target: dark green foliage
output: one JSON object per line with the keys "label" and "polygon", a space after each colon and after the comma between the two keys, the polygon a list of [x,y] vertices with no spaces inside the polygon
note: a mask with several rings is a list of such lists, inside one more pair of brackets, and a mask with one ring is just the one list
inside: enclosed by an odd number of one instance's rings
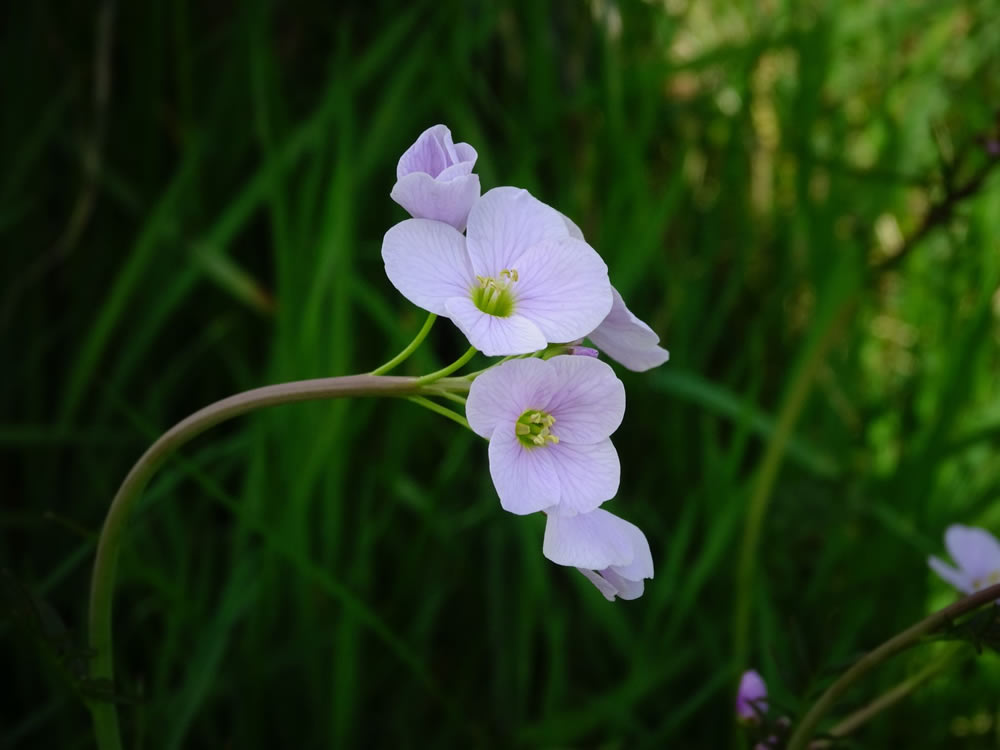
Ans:
{"label": "dark green foliage", "polygon": [[[0,25],[0,160],[1,562],[8,598],[0,623],[0,747],[92,747],[81,691],[95,690],[75,666],[86,654],[86,597],[95,537],[117,484],[155,435],[207,402],[264,383],[371,370],[405,345],[424,320],[385,280],[379,250],[382,234],[405,214],[388,199],[398,156],[425,127],[440,121],[479,149],[483,186],[521,185],[574,219],[604,258],[630,307],[660,332],[673,360],[650,375],[625,374],[629,409],[616,441],[623,463],[621,495],[608,507],[646,530],[658,569],[642,600],[609,604],[578,574],[541,557],[542,518],[504,514],[489,481],[484,445],[442,418],[404,402],[313,403],[276,408],[212,430],[167,464],[146,493],[121,560],[116,614],[118,695],[128,747],[724,747],[734,738],[733,697],[740,671],[754,665],[769,679],[774,707],[793,715],[851,660],[954,596],[925,566],[952,521],[1000,530],[1000,189],[986,145],[998,136],[1000,25],[994,2],[588,2],[283,3],[150,0],[140,3],[18,3]],[[989,650],[862,729],[860,747],[995,747],[1000,670]],[[763,524],[752,591],[747,662],[733,660],[739,550],[761,461],[774,440],[786,440]],[[467,344],[444,320],[403,370],[424,373],[455,359]],[[921,668],[931,651],[913,650],[847,697],[843,714]],[[780,416],[799,386],[805,402],[786,435]],[[111,84],[94,102],[94,66]]]}

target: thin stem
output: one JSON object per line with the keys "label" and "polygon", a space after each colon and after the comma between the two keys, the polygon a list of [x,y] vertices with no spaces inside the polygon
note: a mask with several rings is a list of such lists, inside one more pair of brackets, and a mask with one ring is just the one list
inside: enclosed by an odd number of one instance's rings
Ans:
{"label": "thin stem", "polygon": [[417,349],[427,336],[438,316],[433,313],[429,313],[422,327],[418,332],[415,337],[407,346],[391,359],[371,372],[370,375],[383,375],[387,373],[404,361]]}
{"label": "thin stem", "polygon": [[471,428],[466,418],[455,412],[427,398],[420,396],[412,396],[407,398],[407,400],[417,404],[451,420],[464,427],[471,430]]}
{"label": "thin stem", "polygon": [[787,746],[787,750],[803,750],[816,727],[837,701],[851,686],[873,669],[891,657],[915,645],[926,635],[930,634],[951,622],[955,618],[1000,598],[1000,584],[996,584],[964,598],[933,614],[893,637],[862,657],[830,686],[820,697],[803,718],[792,735]]}
{"label": "thin stem", "polygon": [[444,368],[426,375],[419,377],[416,382],[421,385],[427,385],[435,382],[445,377],[458,370],[471,360],[479,351],[472,345],[459,359]]}
{"label": "thin stem", "polygon": [[[90,645],[94,653],[90,677],[113,687],[112,632],[112,607],[116,568],[126,523],[146,484],[168,457],[184,444],[215,425],[262,407],[308,400],[365,396],[384,396],[403,397],[419,395],[425,391],[416,378],[356,375],[352,376],[299,381],[258,388],[228,397],[203,408],[176,424],[153,443],[130,470],[112,501],[99,538],[91,584],[89,608]],[[121,743],[116,706],[113,699],[92,699],[89,704],[94,723],[97,745],[100,750],[120,750]],[[449,382],[437,384],[439,389],[451,387]]]}
{"label": "thin stem", "polygon": [[458,404],[464,407],[467,403],[467,399],[457,394],[446,391],[435,391],[429,395],[440,397]]}
{"label": "thin stem", "polygon": [[511,360],[529,358],[539,356],[544,350],[527,354],[505,356],[497,362],[492,364],[487,367],[462,376],[465,379],[470,381],[485,372],[499,365]]}

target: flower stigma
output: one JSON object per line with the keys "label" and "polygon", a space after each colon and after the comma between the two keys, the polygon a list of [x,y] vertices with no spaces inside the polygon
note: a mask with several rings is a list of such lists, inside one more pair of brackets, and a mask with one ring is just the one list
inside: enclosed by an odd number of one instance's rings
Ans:
{"label": "flower stigma", "polygon": [[551,432],[551,428],[555,423],[555,418],[550,414],[537,410],[528,410],[519,417],[515,425],[515,432],[520,442],[526,447],[532,448],[546,445],[548,443],[555,444],[559,443],[559,438]]}
{"label": "flower stigma", "polygon": [[514,305],[514,297],[511,289],[512,285],[518,281],[518,272],[514,269],[504,269],[499,273],[498,278],[477,276],[478,285],[472,289],[472,301],[478,309],[487,314],[499,317],[508,317],[513,313]]}

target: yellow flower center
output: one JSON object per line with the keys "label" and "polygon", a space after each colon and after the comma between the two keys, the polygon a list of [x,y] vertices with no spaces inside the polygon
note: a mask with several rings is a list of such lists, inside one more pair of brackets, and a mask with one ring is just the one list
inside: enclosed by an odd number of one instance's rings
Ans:
{"label": "yellow flower center", "polygon": [[487,314],[499,317],[508,317],[513,313],[514,305],[514,298],[511,288],[518,280],[518,272],[513,269],[503,269],[497,278],[477,276],[478,285],[471,290],[472,301],[478,309]]}
{"label": "yellow flower center", "polygon": [[551,428],[555,423],[555,417],[545,412],[537,410],[527,410],[519,417],[515,425],[515,432],[522,445],[531,448],[543,446],[549,443],[554,444],[559,443],[559,438],[551,432]]}

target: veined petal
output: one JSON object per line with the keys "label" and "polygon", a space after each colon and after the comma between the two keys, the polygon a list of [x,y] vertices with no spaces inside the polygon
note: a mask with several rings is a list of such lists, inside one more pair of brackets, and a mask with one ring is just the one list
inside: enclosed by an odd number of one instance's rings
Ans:
{"label": "veined petal", "polygon": [[460,231],[464,230],[469,212],[479,197],[481,190],[479,176],[475,174],[456,174],[463,169],[456,165],[457,172],[447,179],[437,178],[423,172],[413,172],[398,178],[389,196],[414,217],[420,219],[428,219],[448,224]]}
{"label": "veined petal", "polygon": [[[560,487],[560,501],[558,511],[559,515],[588,514],[616,495],[619,487],[621,469],[618,455],[610,439],[606,439],[590,444],[577,444],[560,440],[559,444],[549,444],[537,450],[551,454],[553,467],[559,479]],[[553,429],[554,434],[559,435],[557,422]]]}
{"label": "veined petal", "polygon": [[628,309],[619,293],[612,288],[613,304],[606,318],[588,336],[595,346],[612,358],[631,370],[641,372],[658,366],[669,360],[669,352],[658,345],[659,337],[648,325],[638,318]]}
{"label": "veined petal", "polygon": [[459,163],[468,162],[475,163],[478,157],[476,149],[466,142],[456,143],[454,147],[458,162]]}
{"label": "veined petal", "polygon": [[559,380],[559,388],[553,391],[551,399],[540,406],[553,415],[556,421],[553,431],[561,440],[574,443],[593,443],[608,437],[620,426],[625,410],[625,387],[608,364],[590,357],[565,355],[551,358],[547,361]]}
{"label": "veined petal", "polygon": [[1000,542],[990,533],[984,529],[955,524],[948,527],[945,534],[945,543],[949,553],[959,567],[970,579],[987,578],[993,573],[1000,571]]}
{"label": "veined petal", "polygon": [[499,422],[514,423],[526,410],[540,408],[549,402],[554,391],[559,385],[555,370],[545,361],[535,358],[505,362],[477,376],[470,388],[466,405],[466,416],[473,430],[483,437],[490,438]]}
{"label": "veined petal", "polygon": [[490,472],[502,506],[507,511],[521,515],[537,512],[558,504],[560,496],[559,480],[552,466],[551,455],[543,448],[529,449],[522,445],[514,432],[514,422],[499,422],[490,439],[489,456]]}
{"label": "veined petal", "polygon": [[441,222],[422,219],[409,219],[389,228],[383,240],[382,253],[387,275],[394,286],[409,300],[421,308],[440,315],[447,315],[445,300],[462,295],[468,295],[474,282],[472,271],[465,248],[465,240],[455,228]]}
{"label": "veined petal", "polygon": [[444,142],[451,143],[452,139],[450,131],[444,124],[438,124],[431,127],[422,132],[415,142],[406,150],[400,158],[397,165],[397,179],[409,174],[419,172],[425,173],[435,177],[452,162]]}
{"label": "veined petal", "polygon": [[474,164],[471,160],[454,164],[448,167],[439,174],[436,179],[441,182],[445,182],[450,181],[462,176],[469,175],[472,171]]}
{"label": "veined petal", "polygon": [[463,296],[450,298],[445,304],[445,314],[457,325],[472,345],[487,356],[527,354],[543,349],[547,343],[544,336],[535,324],[523,316],[516,314],[505,317],[499,317],[487,314],[477,308],[466,290]]}
{"label": "veined petal", "polygon": [[932,556],[928,558],[928,565],[938,576],[962,593],[969,594],[973,592],[973,587],[971,581],[971,577],[965,573],[949,565],[937,557]]}
{"label": "veined petal", "polygon": [[596,510],[590,513],[567,516],[548,514],[543,543],[543,556],[558,564],[599,571],[615,565],[628,565],[634,558],[633,540],[629,528],[632,524],[604,510]]}
{"label": "veined petal", "polygon": [[504,270],[519,270],[512,264],[530,247],[546,240],[568,237],[568,230],[559,213],[533,197],[525,190],[512,187],[499,187],[486,192],[474,205],[469,215],[467,238],[472,267],[477,275],[495,278]]}
{"label": "veined petal", "polygon": [[512,262],[520,278],[514,289],[516,311],[534,321],[549,342],[562,343],[583,337],[595,329],[608,314],[612,305],[612,293],[605,263],[595,251],[584,242],[567,237],[542,241],[533,245]]}

